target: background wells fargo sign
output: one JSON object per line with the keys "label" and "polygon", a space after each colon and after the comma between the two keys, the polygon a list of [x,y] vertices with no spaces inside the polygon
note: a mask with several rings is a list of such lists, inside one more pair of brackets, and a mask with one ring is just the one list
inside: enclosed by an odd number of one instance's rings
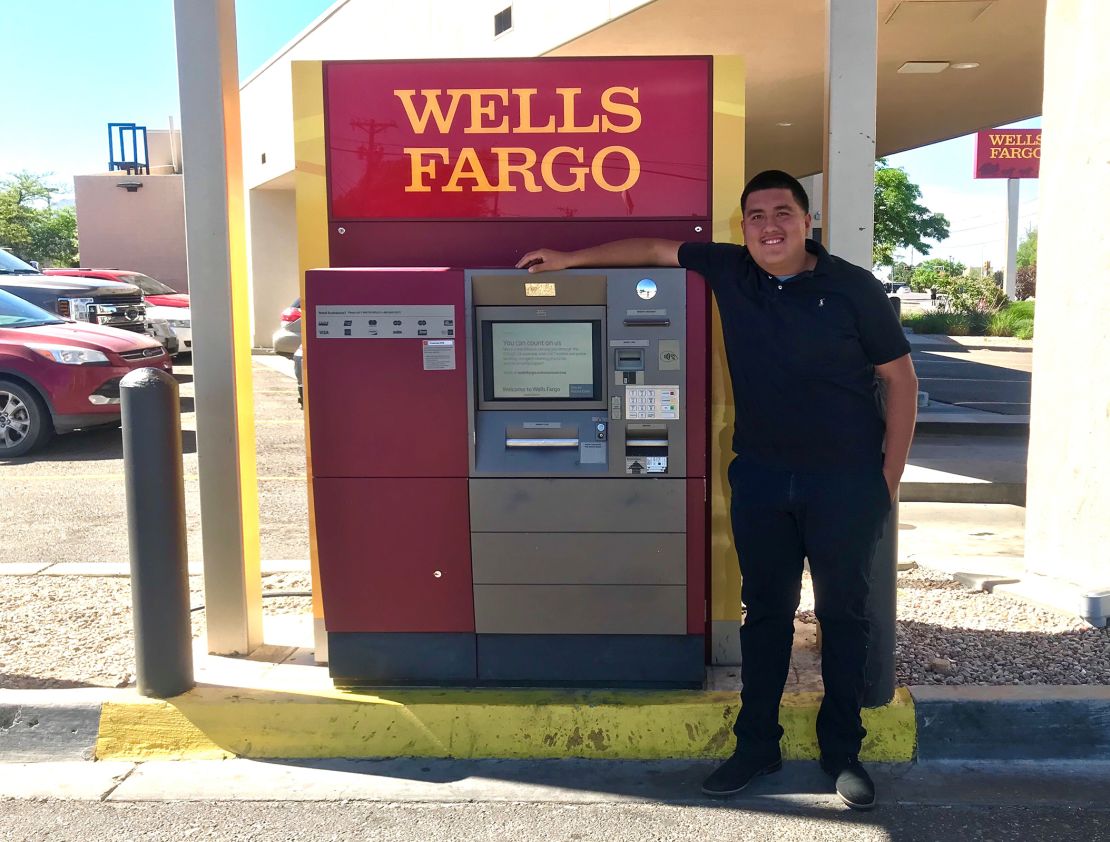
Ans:
{"label": "background wells fargo sign", "polygon": [[1038,178],[1039,172],[1041,141],[1041,129],[991,129],[978,132],[975,165],[975,178]]}
{"label": "background wells fargo sign", "polygon": [[709,132],[711,112],[711,61],[708,57],[640,59],[527,59],[325,63],[325,92],[330,214],[332,221],[368,219],[593,218],[703,218],[709,215]]}

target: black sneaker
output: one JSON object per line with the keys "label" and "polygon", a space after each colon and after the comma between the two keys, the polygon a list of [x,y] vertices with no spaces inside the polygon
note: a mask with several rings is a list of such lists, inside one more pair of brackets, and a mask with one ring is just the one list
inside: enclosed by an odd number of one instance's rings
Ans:
{"label": "black sneaker", "polygon": [[871,810],[875,805],[875,789],[873,781],[856,756],[852,755],[844,758],[830,758],[822,755],[820,763],[822,770],[834,779],[836,792],[844,803],[850,808],[857,810]]}
{"label": "black sneaker", "polygon": [[707,795],[721,797],[736,794],[745,788],[754,778],[780,771],[782,767],[781,754],[777,752],[773,754],[754,754],[737,750],[734,754],[716,769],[703,783],[702,790]]}

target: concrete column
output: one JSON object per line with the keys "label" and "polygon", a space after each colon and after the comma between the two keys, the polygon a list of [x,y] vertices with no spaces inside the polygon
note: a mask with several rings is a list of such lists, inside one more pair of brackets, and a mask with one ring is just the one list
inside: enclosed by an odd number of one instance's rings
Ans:
{"label": "concrete column", "polygon": [[[875,132],[877,117],[877,0],[827,0],[826,76],[823,229],[825,247],[843,259],[870,269],[873,257]],[[889,703],[894,691],[894,669],[898,503],[896,499],[873,563],[868,613],[871,623],[872,645],[867,669],[868,685],[864,702],[868,707]]]}
{"label": "concrete column", "polygon": [[827,0],[826,69],[823,232],[825,245],[839,256],[858,265],[871,268],[874,227],[874,177],[877,94],[877,0]]}
{"label": "concrete column", "polygon": [[806,192],[810,202],[812,221],[811,238],[825,244],[824,230],[824,216],[823,212],[824,200],[824,173],[817,173],[799,180]]}
{"label": "concrete column", "polygon": [[1097,279],[1110,277],[1110,234],[1105,221],[1105,198],[1110,191],[1110,168],[1106,164],[1106,151],[1110,146],[1110,111],[1102,106],[1110,95],[1110,5],[1102,0],[1051,0],[1047,3],[1042,155],[1040,172],[1038,262],[1026,526],[1026,557],[1029,570],[1075,583],[1080,599],[1094,590],[1110,588],[1110,299]]}
{"label": "concrete column", "polygon": [[1020,179],[1007,179],[1007,213],[1006,217],[1007,229],[1006,262],[1004,276],[1004,291],[1008,298],[1012,300],[1016,297],[1016,286],[1019,206],[1020,188]]}
{"label": "concrete column", "polygon": [[251,269],[251,277],[257,281],[252,284],[251,306],[253,321],[253,346],[258,347],[271,347],[272,335],[277,326],[279,314],[300,295],[297,243],[296,204],[295,190],[289,189],[267,189],[255,188],[248,193]]}
{"label": "concrete column", "polygon": [[234,0],[174,0],[185,181],[186,234],[194,339],[194,366],[208,648],[218,654],[248,653],[262,643],[257,494],[242,169]]}

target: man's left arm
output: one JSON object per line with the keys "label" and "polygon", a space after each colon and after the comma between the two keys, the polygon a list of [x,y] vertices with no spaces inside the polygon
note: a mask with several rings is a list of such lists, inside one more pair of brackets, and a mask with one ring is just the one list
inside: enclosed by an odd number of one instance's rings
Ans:
{"label": "man's left arm", "polygon": [[875,367],[876,374],[883,382],[885,390],[886,425],[885,450],[883,472],[892,500],[895,495],[907,461],[916,423],[918,382],[910,354],[906,354],[891,361]]}

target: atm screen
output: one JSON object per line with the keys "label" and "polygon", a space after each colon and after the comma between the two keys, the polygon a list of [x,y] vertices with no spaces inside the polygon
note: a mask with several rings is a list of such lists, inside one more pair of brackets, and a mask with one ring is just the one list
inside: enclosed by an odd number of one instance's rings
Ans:
{"label": "atm screen", "polygon": [[482,321],[484,368],[483,398],[488,401],[535,400],[602,401],[603,361],[601,323],[597,320],[565,321],[487,321]]}

